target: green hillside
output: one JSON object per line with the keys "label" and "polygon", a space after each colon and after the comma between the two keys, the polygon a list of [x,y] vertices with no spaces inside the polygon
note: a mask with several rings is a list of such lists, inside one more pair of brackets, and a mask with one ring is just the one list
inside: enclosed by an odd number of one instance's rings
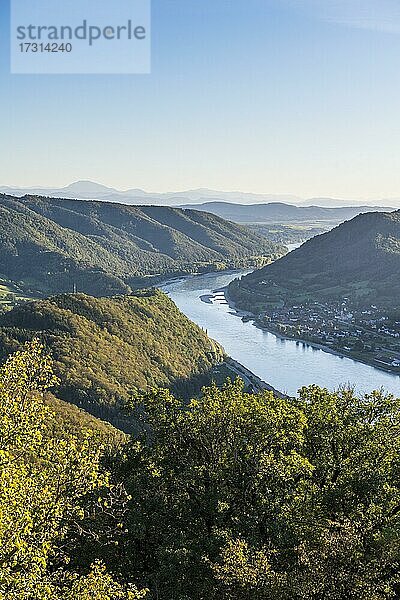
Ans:
{"label": "green hillside", "polygon": [[88,433],[108,450],[113,450],[127,442],[128,436],[114,427],[109,423],[98,418],[70,403],[62,400],[47,392],[44,398],[46,407],[48,407],[50,413],[46,423],[46,431],[50,437],[57,439],[73,436],[83,440]]}
{"label": "green hillside", "polygon": [[76,287],[78,291],[98,296],[110,296],[129,292],[136,283],[136,278],[145,276],[244,266],[273,258],[283,253],[285,249],[270,242],[242,226],[231,223],[208,213],[153,206],[128,206],[101,202],[47,198],[28,196],[22,198],[0,195],[0,276],[23,287],[25,292],[34,296],[70,292]]}
{"label": "green hillside", "polygon": [[187,396],[208,382],[213,367],[222,360],[223,353],[220,347],[209,339],[203,331],[186,318],[166,295],[159,291],[149,290],[119,297],[98,299],[81,294],[73,295],[62,295],[22,305],[0,316],[0,352],[4,356],[20,347],[21,343],[38,337],[51,351],[54,358],[55,370],[61,381],[54,394],[58,397],[75,404],[96,416],[126,428],[123,412],[125,406],[137,389],[143,390],[158,386],[171,388],[182,396]]}
{"label": "green hillside", "polygon": [[273,304],[322,300],[339,300],[349,296],[353,302],[363,304],[378,303],[383,306],[397,307],[400,293],[400,210],[392,213],[376,213],[364,214],[342,224],[330,232],[313,238],[291,253],[272,264],[243,278],[241,282],[236,282],[231,285],[231,295],[243,305],[255,309],[261,308],[267,303]]}

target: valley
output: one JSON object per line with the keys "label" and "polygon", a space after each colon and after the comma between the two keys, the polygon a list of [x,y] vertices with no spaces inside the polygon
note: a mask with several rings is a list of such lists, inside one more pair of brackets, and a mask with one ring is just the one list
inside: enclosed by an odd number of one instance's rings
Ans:
{"label": "valley", "polygon": [[[0,394],[4,493],[0,505],[6,536],[2,573],[7,570],[17,598],[41,585],[45,592],[39,598],[87,599],[194,598],[194,585],[200,599],[232,598],[231,584],[218,576],[218,569],[243,563],[243,552],[261,552],[266,534],[273,542],[277,578],[268,566],[268,588],[279,598],[283,573],[290,597],[310,597],[322,569],[314,564],[315,548],[330,555],[330,542],[321,541],[320,529],[331,522],[331,493],[359,498],[366,477],[377,482],[372,504],[369,485],[361,499],[374,515],[373,540],[397,529],[391,508],[396,499],[398,426],[400,376],[397,368],[399,319],[393,292],[398,284],[396,215],[374,214],[365,229],[346,223],[337,230],[352,228],[341,247],[342,261],[334,260],[336,229],[302,244],[270,242],[263,234],[200,211],[28,197],[20,199],[0,198],[1,285],[0,290]],[[343,509],[343,516],[360,523],[358,502]],[[296,553],[301,544],[308,567],[299,576]],[[360,553],[360,572],[366,561]],[[44,548],[36,540],[49,539]]]}
{"label": "valley", "polygon": [[400,600],[400,85],[400,0],[6,0],[0,1],[1,44],[0,279],[0,600]]}
{"label": "valley", "polygon": [[[3,195],[0,205],[3,216],[3,270],[9,269],[0,289],[2,309],[13,310],[0,317],[0,332],[3,356],[37,335],[59,358],[56,363],[63,380],[58,396],[125,429],[130,427],[122,413],[134,389],[145,390],[154,385],[166,386],[184,395],[197,394],[203,384],[215,380],[221,386],[226,377],[241,374],[248,388],[263,389],[250,378],[259,376],[262,385],[293,396],[308,377],[331,388],[346,382],[359,382],[366,375],[360,363],[373,367],[370,386],[383,369],[392,374],[400,374],[400,316],[395,305],[388,304],[373,286],[388,290],[388,298],[398,288],[398,271],[395,239],[399,213],[368,212],[304,243],[287,243],[290,253],[279,259],[288,250],[278,241],[281,235],[286,243],[297,238],[288,236],[287,229],[312,235],[322,223],[315,222],[309,231],[307,222],[291,223],[293,215],[310,214],[310,210],[278,204],[260,206],[258,210],[289,219],[278,227],[276,242],[263,241],[262,225],[257,225],[258,234],[205,212],[157,207],[115,205],[99,202],[25,196],[17,199]],[[167,314],[188,336],[187,325],[178,325],[183,316],[158,295],[147,288],[152,285],[165,289],[183,312],[205,330],[194,345],[192,362],[179,368],[163,363]],[[199,300],[215,309],[214,288],[224,288],[229,303],[250,314],[258,328],[286,341],[286,346],[266,345],[261,337],[259,350],[251,350],[246,339],[255,335],[251,326],[239,327],[234,343],[220,327],[238,327],[224,298],[219,304],[229,322],[219,325],[211,319],[211,312],[198,314],[197,290],[205,287]],[[133,330],[129,315],[132,310],[161,316],[157,326],[161,341],[156,350],[150,336],[151,349],[142,347],[150,362],[139,367],[138,344],[133,331],[140,330],[145,337],[148,324],[139,319]],[[330,367],[308,363],[303,348],[325,349]],[[329,215],[332,210],[345,216],[357,212],[357,208],[329,209],[313,207],[312,216]],[[191,334],[183,346],[176,346],[176,362],[181,361],[197,334]],[[286,374],[283,367],[291,355],[299,375]],[[343,259],[330,265],[333,248],[339,243]],[[348,371],[340,369],[334,355],[359,361],[346,363]],[[240,279],[228,267],[250,267]],[[350,265],[355,258],[358,262],[351,272],[340,273],[340,265]],[[271,372],[259,366],[259,359],[277,364]],[[240,366],[236,367],[223,358],[225,350]],[[122,354],[131,357],[130,370],[121,362]],[[374,276],[374,268],[383,272],[387,271],[386,280]],[[71,285],[75,293],[52,296],[50,290],[70,292]],[[118,345],[111,349],[109,335],[119,337]],[[381,383],[393,389],[394,380],[389,377]],[[297,340],[301,343],[290,353],[290,340]],[[222,346],[214,355],[212,338]],[[329,368],[337,371],[334,380],[328,373]],[[197,258],[205,259],[207,251],[209,262],[196,262]],[[113,357],[109,367],[102,357]],[[196,344],[204,345],[199,355]],[[243,214],[244,206],[234,208]]]}
{"label": "valley", "polygon": [[34,196],[14,197],[0,194],[0,276],[21,289],[25,297],[40,297],[77,291],[96,296],[110,296],[129,293],[133,288],[148,287],[165,275],[204,272],[263,265],[286,253],[286,248],[281,244],[275,244],[243,227],[206,213],[156,206],[130,206],[100,202],[51,198]]}

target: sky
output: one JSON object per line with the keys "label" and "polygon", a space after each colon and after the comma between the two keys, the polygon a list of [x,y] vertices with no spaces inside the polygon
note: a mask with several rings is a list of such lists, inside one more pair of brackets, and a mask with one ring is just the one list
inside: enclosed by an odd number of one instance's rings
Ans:
{"label": "sky", "polygon": [[204,187],[220,190],[296,195],[306,198],[325,196],[361,200],[400,198],[400,2],[389,0],[152,0],[152,72],[148,75],[11,75],[9,64],[9,0],[0,0],[0,185],[59,187],[84,178],[121,189],[134,188],[163,192]]}

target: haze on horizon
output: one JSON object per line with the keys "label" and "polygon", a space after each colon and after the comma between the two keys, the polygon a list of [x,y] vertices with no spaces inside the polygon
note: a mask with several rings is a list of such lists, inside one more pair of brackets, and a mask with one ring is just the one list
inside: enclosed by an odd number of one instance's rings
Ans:
{"label": "haze on horizon", "polygon": [[196,0],[153,0],[153,68],[150,76],[10,76],[8,61],[8,2],[0,3],[0,24],[0,125],[3,143],[0,152],[0,184],[6,186],[61,188],[76,180],[96,180],[119,190],[135,188],[163,193],[200,188],[297,197],[307,199],[328,197],[351,201],[400,205],[400,126],[399,115],[400,9],[393,0],[324,0],[238,0],[234,1]]}
{"label": "haze on horizon", "polygon": [[31,187],[5,186],[0,185],[0,193],[19,196],[28,194],[92,200],[98,200],[132,204],[143,204],[155,203],[160,205],[177,206],[192,205],[210,203],[229,203],[247,205],[278,203],[301,206],[318,206],[330,208],[357,206],[368,206],[385,208],[389,210],[400,208],[400,198],[360,200],[323,197],[317,198],[302,198],[298,196],[285,194],[261,194],[242,191],[214,190],[207,188],[201,188],[189,190],[157,191],[151,191],[133,187],[126,189],[119,189],[88,180],[81,180],[59,187],[35,186]]}

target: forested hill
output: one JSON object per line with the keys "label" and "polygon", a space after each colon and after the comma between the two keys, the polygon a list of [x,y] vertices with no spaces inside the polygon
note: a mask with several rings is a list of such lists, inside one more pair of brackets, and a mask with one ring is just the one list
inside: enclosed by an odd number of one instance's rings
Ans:
{"label": "forested hill", "polygon": [[376,213],[364,214],[342,224],[330,232],[313,238],[288,255],[269,266],[254,272],[231,286],[231,291],[236,299],[242,299],[248,306],[252,304],[262,305],[262,298],[270,295],[272,290],[284,297],[287,292],[298,301],[317,298],[332,299],[342,298],[348,296],[355,300],[374,302],[389,305],[397,304],[400,293],[400,211],[390,213]]}
{"label": "forested hill", "polygon": [[194,390],[209,382],[211,369],[223,359],[223,351],[200,328],[187,319],[163,292],[152,290],[145,290],[132,295],[98,299],[81,294],[62,295],[18,306],[11,311],[0,316],[0,352],[4,356],[21,347],[21,343],[38,337],[51,352],[55,360],[55,370],[61,381],[54,393],[60,398],[76,404],[94,415],[113,422],[117,426],[125,426],[121,415],[125,405],[137,389],[146,390],[152,387],[169,387],[184,396],[189,396]]}
{"label": "forested hill", "polygon": [[26,196],[22,198],[0,195],[0,276],[13,282],[18,282],[24,291],[48,295],[73,291],[75,285],[79,291],[98,296],[112,295],[129,292],[135,277],[160,274],[242,266],[256,262],[253,257],[275,257],[284,250],[245,228],[208,213],[155,206],[130,206],[92,201],[73,200]]}

